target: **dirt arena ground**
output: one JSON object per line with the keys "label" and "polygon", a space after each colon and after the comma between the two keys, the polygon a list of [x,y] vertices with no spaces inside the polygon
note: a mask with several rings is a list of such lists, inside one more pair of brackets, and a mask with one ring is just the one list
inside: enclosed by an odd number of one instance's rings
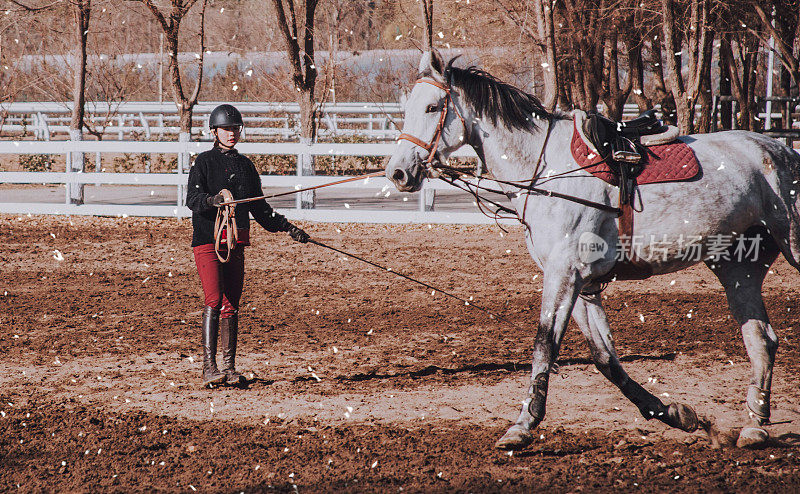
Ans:
{"label": "dirt arena ground", "polygon": [[[202,301],[189,245],[190,227],[188,220],[0,216],[0,492],[604,492],[800,492],[800,327],[799,274],[779,260],[765,281],[765,299],[781,343],[774,380],[772,440],[764,450],[712,449],[702,432],[687,434],[641,418],[636,408],[595,371],[577,327],[568,331],[550,387],[547,416],[533,445],[513,456],[492,447],[517,414],[527,384],[542,278],[525,251],[519,227],[502,236],[498,227],[302,224],[318,240],[363,256],[502,313],[526,331],[496,322],[478,311],[375,268],[316,246],[294,244],[286,235],[254,230],[254,246],[247,249],[248,273],[242,307],[239,367],[252,378],[247,388],[200,389],[199,327]],[[739,331],[728,315],[724,294],[710,271],[701,266],[679,274],[613,285],[604,293],[619,352],[631,376],[666,401],[685,401],[726,429],[745,425],[744,400],[750,369]]]}

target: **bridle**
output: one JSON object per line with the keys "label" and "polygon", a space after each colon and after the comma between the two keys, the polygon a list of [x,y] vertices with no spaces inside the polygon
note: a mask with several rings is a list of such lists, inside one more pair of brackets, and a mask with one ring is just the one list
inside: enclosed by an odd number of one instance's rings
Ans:
{"label": "bridle", "polygon": [[396,140],[406,140],[422,148],[428,152],[428,157],[424,161],[428,174],[435,177],[437,172],[434,170],[433,161],[436,159],[438,147],[441,139],[451,103],[454,111],[461,121],[464,127],[464,132],[467,133],[467,126],[465,120],[453,102],[450,86],[441,83],[432,79],[420,78],[414,84],[426,83],[434,86],[444,91],[445,95],[438,123],[431,139],[427,142],[417,137],[407,133],[401,133]]}
{"label": "bridle", "polygon": [[[439,161],[438,167],[433,164],[437,154],[438,145],[441,139],[451,103],[453,103],[451,92],[451,87],[432,79],[420,78],[414,84],[427,83],[445,91],[445,96],[438,123],[431,139],[427,142],[413,135],[406,133],[401,133],[396,140],[406,140],[422,148],[428,152],[428,159],[423,160],[429,178],[439,178],[442,172],[447,170],[451,171],[455,170]],[[552,130],[552,122],[548,121],[547,132],[537,160],[532,178],[527,183],[521,182],[511,182],[494,179],[496,182],[517,187],[528,192],[525,199],[526,206],[530,194],[542,195],[566,200],[614,214],[620,217],[622,213],[620,209],[603,204],[573,196],[539,188],[533,186],[540,173],[545,150]],[[463,123],[465,135],[468,129],[465,119],[454,103],[453,109]],[[507,195],[503,192],[482,187],[477,187],[483,190]],[[482,199],[476,191],[468,191],[474,195],[479,204]],[[500,207],[499,210],[516,213],[508,208]],[[465,190],[450,180],[445,181]],[[500,206],[493,201],[489,201],[495,207]],[[526,224],[523,216],[520,220],[523,224]]]}

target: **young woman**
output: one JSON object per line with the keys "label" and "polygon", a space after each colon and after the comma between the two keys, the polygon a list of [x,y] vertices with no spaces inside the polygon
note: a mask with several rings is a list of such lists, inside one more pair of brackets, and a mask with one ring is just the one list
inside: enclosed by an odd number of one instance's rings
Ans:
{"label": "young woman", "polygon": [[[303,243],[309,240],[308,234],[275,212],[264,199],[236,205],[234,214],[238,238],[237,245],[228,252],[223,242],[223,258],[230,256],[225,264],[218,259],[214,246],[214,229],[217,210],[225,200],[220,191],[227,188],[235,200],[263,195],[258,174],[251,160],[237,152],[235,146],[240,139],[243,123],[241,113],[232,105],[224,104],[215,108],[210,115],[209,125],[215,140],[213,148],[198,155],[189,173],[186,204],[192,211],[193,238],[191,243],[204,295],[204,304],[202,330],[203,360],[202,378],[204,386],[241,383],[245,378],[234,369],[238,334],[238,310],[244,282],[245,246],[249,245],[250,214],[264,228],[271,232],[288,232],[294,240]],[[216,363],[217,339],[219,334],[222,348],[222,367],[220,372]]]}

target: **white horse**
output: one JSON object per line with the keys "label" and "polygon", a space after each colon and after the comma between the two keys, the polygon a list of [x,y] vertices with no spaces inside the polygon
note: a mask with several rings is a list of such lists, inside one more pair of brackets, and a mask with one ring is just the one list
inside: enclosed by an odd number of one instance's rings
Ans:
{"label": "white horse", "polygon": [[[589,344],[595,365],[644,415],[688,432],[712,427],[690,407],[679,403],[665,404],[628,376],[618,359],[599,291],[617,263],[619,228],[613,209],[619,202],[619,190],[579,169],[569,149],[575,125],[571,116],[546,111],[536,98],[475,68],[464,69],[446,65],[435,52],[422,54],[417,81],[406,102],[403,135],[385,171],[399,191],[417,191],[425,177],[434,176],[451,153],[465,144],[472,146],[512,203],[520,222],[526,226],[525,239],[529,253],[544,273],[540,319],[533,352],[531,383],[519,417],[495,446],[511,450],[524,448],[534,440],[531,431],[544,417],[548,383],[570,315],[574,318]],[[800,219],[797,208],[800,159],[794,151],[771,138],[742,130],[680,137],[693,151],[702,169],[700,177],[688,182],[644,185],[637,190],[643,209],[634,216],[639,259],[646,261],[653,274],[671,273],[702,261],[709,266],[725,288],[731,313],[740,326],[753,371],[747,393],[746,406],[755,426],[742,429],[766,441],[767,432],[759,427],[769,424],[771,379],[778,339],[769,322],[761,294],[762,280],[779,254],[800,271]],[[694,255],[686,256],[686,239],[693,239]],[[568,170],[575,172],[556,179],[551,178]],[[540,193],[542,188],[554,192],[555,196]]]}

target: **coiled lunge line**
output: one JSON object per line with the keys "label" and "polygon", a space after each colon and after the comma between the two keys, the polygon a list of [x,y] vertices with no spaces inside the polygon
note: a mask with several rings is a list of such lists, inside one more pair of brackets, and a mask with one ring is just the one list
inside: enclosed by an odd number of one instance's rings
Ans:
{"label": "coiled lunge line", "polygon": [[[218,209],[215,222],[214,231],[214,237],[215,241],[214,246],[215,252],[220,262],[224,263],[228,262],[231,256],[231,251],[237,246],[238,238],[238,232],[235,217],[235,204],[228,204],[223,203]],[[223,189],[219,192],[225,199],[226,203],[233,201],[232,193],[227,189]],[[227,255],[223,258],[220,247],[224,240],[227,250]],[[223,240],[223,233],[226,236]]]}

